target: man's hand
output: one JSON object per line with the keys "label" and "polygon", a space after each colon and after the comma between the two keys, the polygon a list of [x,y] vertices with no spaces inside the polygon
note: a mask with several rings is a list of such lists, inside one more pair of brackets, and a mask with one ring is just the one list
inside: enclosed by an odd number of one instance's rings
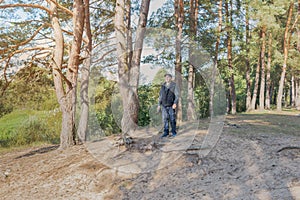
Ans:
{"label": "man's hand", "polygon": [[160,111],[160,106],[158,106],[157,109],[157,113],[161,112]]}
{"label": "man's hand", "polygon": [[177,105],[175,104],[173,104],[172,107],[174,109],[176,109]]}

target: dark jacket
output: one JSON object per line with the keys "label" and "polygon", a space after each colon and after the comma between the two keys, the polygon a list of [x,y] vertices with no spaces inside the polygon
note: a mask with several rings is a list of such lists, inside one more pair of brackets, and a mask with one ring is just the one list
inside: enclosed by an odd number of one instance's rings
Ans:
{"label": "dark jacket", "polygon": [[164,83],[161,87],[159,95],[159,105],[161,105],[165,107],[168,107],[178,103],[178,90],[175,82],[171,81],[169,87],[166,86],[166,83]]}

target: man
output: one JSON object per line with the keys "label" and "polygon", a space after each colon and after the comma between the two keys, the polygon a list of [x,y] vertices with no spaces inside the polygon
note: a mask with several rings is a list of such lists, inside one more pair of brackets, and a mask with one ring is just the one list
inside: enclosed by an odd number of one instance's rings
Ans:
{"label": "man", "polygon": [[165,82],[161,87],[159,95],[159,104],[157,109],[159,112],[160,108],[162,111],[162,115],[164,126],[164,131],[162,136],[160,137],[167,137],[169,134],[169,121],[171,125],[171,129],[172,137],[175,137],[177,133],[176,132],[176,115],[175,110],[177,106],[178,100],[178,90],[176,84],[172,80],[172,75],[170,74],[165,74]]}

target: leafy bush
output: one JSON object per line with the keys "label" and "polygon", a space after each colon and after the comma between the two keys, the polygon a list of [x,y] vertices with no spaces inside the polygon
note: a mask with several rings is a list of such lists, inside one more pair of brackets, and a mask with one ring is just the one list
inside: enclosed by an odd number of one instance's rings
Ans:
{"label": "leafy bush", "polygon": [[28,67],[20,69],[16,75],[15,74],[11,83],[7,87],[0,78],[0,90],[6,88],[4,93],[1,97],[0,106],[0,118],[2,113],[6,114],[12,111],[12,109],[23,109],[46,110],[51,110],[57,107],[58,105],[56,98],[52,79],[49,75],[49,70],[45,69],[34,66]]}
{"label": "leafy bush", "polygon": [[30,144],[38,142],[47,143],[58,143],[61,125],[61,116],[60,112],[56,111],[32,111],[24,110],[22,111],[15,111],[10,114],[3,117],[0,121],[0,146],[5,147],[18,146]]}
{"label": "leafy bush", "polygon": [[47,128],[46,130],[46,125],[43,121],[39,119],[34,116],[35,117],[28,118],[30,119],[21,126],[19,128],[15,137],[13,138],[15,139],[14,144],[19,146],[20,145],[28,144],[39,141],[46,141],[47,135],[46,137]]}
{"label": "leafy bush", "polygon": [[209,116],[209,92],[208,88],[204,85],[200,86],[199,85],[196,89],[195,87],[195,102],[196,112],[197,118],[204,118]]}
{"label": "leafy bush", "polygon": [[1,101],[0,103],[0,118],[5,115],[11,112],[12,112],[13,108],[13,107],[9,105],[4,105]]}

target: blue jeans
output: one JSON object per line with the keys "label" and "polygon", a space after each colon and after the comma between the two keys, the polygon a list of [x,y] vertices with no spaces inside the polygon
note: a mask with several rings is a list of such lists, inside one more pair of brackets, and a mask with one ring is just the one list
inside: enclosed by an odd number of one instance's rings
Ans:
{"label": "blue jeans", "polygon": [[171,107],[166,107],[162,106],[162,115],[164,126],[164,132],[163,136],[165,136],[169,135],[169,122],[170,122],[172,130],[171,129],[172,135],[176,135],[176,117],[175,110]]}

